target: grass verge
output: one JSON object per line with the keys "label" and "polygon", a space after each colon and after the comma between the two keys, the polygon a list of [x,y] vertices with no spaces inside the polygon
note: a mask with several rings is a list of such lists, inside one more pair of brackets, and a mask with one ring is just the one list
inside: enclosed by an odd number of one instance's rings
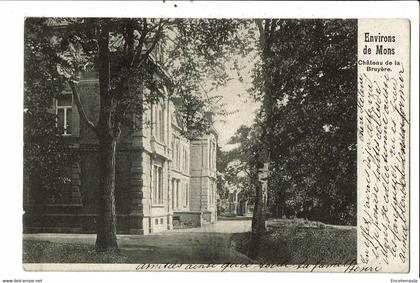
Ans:
{"label": "grass verge", "polygon": [[[274,227],[263,234],[261,247],[260,247],[257,261],[262,263],[279,264],[285,263],[290,264],[347,264],[357,259],[357,229],[318,228],[310,227],[303,227],[296,225],[288,225],[290,226]],[[237,250],[242,253],[247,254],[250,236],[250,233],[243,233],[239,234],[234,234],[232,238]]]}
{"label": "grass verge", "polygon": [[22,248],[23,252],[23,256],[22,259],[23,263],[129,263],[130,259],[129,257],[120,252],[96,252],[93,245],[83,244],[55,243],[46,241],[24,240]]}

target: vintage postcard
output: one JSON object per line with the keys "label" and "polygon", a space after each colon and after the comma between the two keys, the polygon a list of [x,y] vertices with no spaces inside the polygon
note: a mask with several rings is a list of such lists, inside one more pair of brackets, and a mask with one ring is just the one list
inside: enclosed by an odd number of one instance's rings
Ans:
{"label": "vintage postcard", "polygon": [[130,17],[86,18],[30,17],[24,19],[24,155],[22,263],[26,271],[257,271],[283,272],[408,273],[410,268],[410,35],[409,19],[254,18],[134,18]]}

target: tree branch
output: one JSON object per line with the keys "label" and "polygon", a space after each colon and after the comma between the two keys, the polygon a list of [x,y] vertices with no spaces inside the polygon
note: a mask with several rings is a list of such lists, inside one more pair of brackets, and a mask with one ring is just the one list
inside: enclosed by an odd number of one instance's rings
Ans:
{"label": "tree branch", "polygon": [[79,113],[79,115],[83,121],[90,129],[94,131],[95,134],[98,134],[98,131],[96,127],[92,121],[90,121],[85,112],[80,100],[80,96],[79,95],[76,87],[74,82],[68,81],[68,83],[72,91],[73,97]]}
{"label": "tree branch", "polygon": [[242,168],[242,171],[246,173],[251,180],[253,177],[250,171],[249,171],[244,168]]}
{"label": "tree branch", "polygon": [[128,61],[131,62],[134,58],[135,54],[134,45],[134,27],[132,21],[132,19],[126,19],[125,22],[126,22],[124,34],[125,36],[125,48],[127,48],[128,58],[127,62]]}
{"label": "tree branch", "polygon": [[263,47],[265,44],[265,34],[263,24],[263,20],[261,19],[257,19],[255,20],[259,30],[260,36],[260,43]]}
{"label": "tree branch", "polygon": [[143,19],[143,27],[139,28],[139,32],[141,31],[140,37],[138,40],[138,46],[137,46],[134,54],[132,59],[130,63],[130,67],[132,67],[135,63],[136,58],[139,57],[143,48],[146,37],[148,33],[147,20],[145,19]]}
{"label": "tree branch", "polygon": [[155,24],[149,28],[148,29],[149,32],[153,32],[160,24],[160,22],[159,22]]}
{"label": "tree branch", "polygon": [[273,40],[273,36],[277,25],[277,21],[273,19],[272,19],[270,23],[271,27],[270,28],[270,35],[269,33],[270,38],[270,42],[274,41]]}
{"label": "tree branch", "polygon": [[[161,33],[163,29],[165,22],[161,19],[159,23],[159,26],[154,38],[153,39],[152,44],[146,52],[140,59],[137,65],[138,66],[140,66],[148,57],[155,47],[158,42],[160,38]],[[141,50],[140,51],[141,53]]]}

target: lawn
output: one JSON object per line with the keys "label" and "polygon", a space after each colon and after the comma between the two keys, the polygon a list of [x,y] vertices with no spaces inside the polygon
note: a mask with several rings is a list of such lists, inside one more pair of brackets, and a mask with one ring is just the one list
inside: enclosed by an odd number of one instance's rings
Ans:
{"label": "lawn", "polygon": [[[120,239],[120,252],[106,253],[99,253],[95,251],[93,243],[74,243],[32,239],[24,239],[23,244],[23,263],[169,263],[223,263],[250,262],[249,258],[243,255],[247,253],[250,233],[244,233],[234,234],[204,232],[200,233],[169,233],[162,235],[150,235],[142,237],[126,237]],[[357,246],[356,229],[345,229],[330,227],[319,223],[283,220],[277,221],[268,221],[268,230],[263,236],[262,244],[257,261],[261,263],[282,264],[313,264],[317,263],[330,264],[347,264],[356,259]]]}
{"label": "lawn", "polygon": [[[267,232],[263,235],[262,242],[257,260],[262,263],[281,264],[281,263],[294,264],[314,264],[318,263],[327,264],[347,264],[357,259],[357,233],[356,229],[344,229],[334,228],[323,225],[303,225],[302,223],[290,222],[269,226]],[[246,254],[248,248],[250,233],[242,233],[232,235],[232,241],[235,243],[236,249],[242,253]]]}
{"label": "lawn", "polygon": [[129,263],[130,259],[129,257],[120,252],[96,252],[93,245],[83,244],[55,243],[46,241],[24,240],[22,248],[23,250],[23,255],[22,259],[23,263]]}

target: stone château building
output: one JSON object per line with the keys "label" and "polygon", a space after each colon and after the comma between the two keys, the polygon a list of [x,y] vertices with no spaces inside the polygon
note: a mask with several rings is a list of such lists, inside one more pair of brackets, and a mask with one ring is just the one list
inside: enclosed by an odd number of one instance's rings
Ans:
{"label": "stone ch\u00e2teau building", "polygon": [[[115,191],[117,222],[117,233],[145,234],[185,227],[198,226],[216,221],[216,160],[217,132],[213,127],[209,134],[198,139],[190,140],[181,135],[182,124],[177,112],[177,105],[168,98],[168,89],[163,87],[164,99],[150,106],[143,114],[143,126],[139,129],[123,129],[117,148],[116,161],[116,187]],[[98,142],[92,131],[80,121],[77,109],[69,92],[67,96],[56,100],[53,109],[57,115],[57,125],[68,142],[77,154],[77,160],[69,167],[68,176],[69,181],[62,190],[63,196],[60,200],[41,197],[26,178],[24,184],[24,232],[95,232],[95,192],[99,182],[97,158]],[[79,89],[82,104],[89,119],[97,121],[99,114],[99,82],[96,73],[86,73],[80,82]],[[165,77],[163,70],[158,76]]]}

